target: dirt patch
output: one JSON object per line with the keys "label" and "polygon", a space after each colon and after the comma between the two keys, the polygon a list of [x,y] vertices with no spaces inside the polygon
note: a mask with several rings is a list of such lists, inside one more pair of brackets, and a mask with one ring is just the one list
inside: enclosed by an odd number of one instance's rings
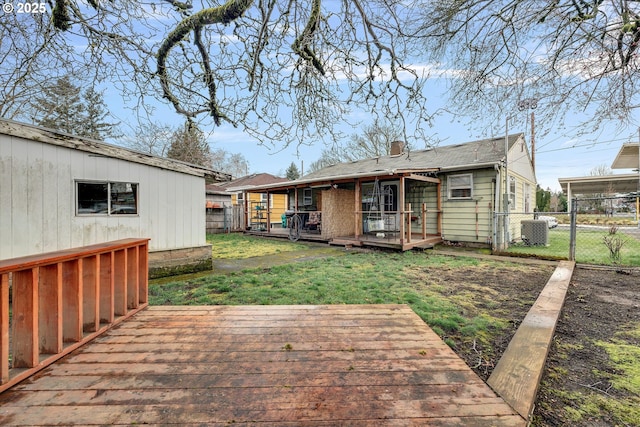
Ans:
{"label": "dirt patch", "polygon": [[[572,279],[550,351],[538,395],[531,425],[535,427],[550,426],[594,427],[617,426],[640,426],[640,395],[634,387],[620,387],[620,381],[630,376],[613,361],[605,345],[627,344],[639,351],[640,341],[640,270],[622,272],[577,268]],[[467,292],[475,292],[474,305],[508,321],[507,333],[489,334],[488,341],[483,344],[480,339],[471,341],[462,337],[444,337],[459,355],[483,380],[487,380],[512,337],[553,271],[553,267],[548,268],[523,266],[522,268],[440,269],[436,280],[454,297]]]}
{"label": "dirt patch", "polygon": [[[640,271],[621,273],[608,270],[591,270],[578,268],[574,273],[554,339],[539,392],[533,422],[533,426],[640,426],[640,419],[634,418],[640,398],[634,391],[615,386],[613,379],[625,373],[616,368],[610,356],[601,343],[618,343],[622,333],[638,327],[640,320]],[[625,343],[638,346],[640,340],[623,335]]]}

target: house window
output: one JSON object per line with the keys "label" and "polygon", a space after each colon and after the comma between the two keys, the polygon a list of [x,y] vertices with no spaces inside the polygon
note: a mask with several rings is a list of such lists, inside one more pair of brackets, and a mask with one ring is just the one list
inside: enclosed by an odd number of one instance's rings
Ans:
{"label": "house window", "polygon": [[383,207],[385,212],[393,212],[397,210],[397,198],[394,196],[397,192],[397,185],[393,184],[389,185],[382,185]]}
{"label": "house window", "polygon": [[516,206],[516,178],[511,176],[509,180],[509,200],[510,210],[514,210]]}
{"label": "house window", "polygon": [[244,200],[244,193],[242,192],[238,192],[240,193],[236,193],[236,197],[238,201],[239,202]]}
{"label": "house window", "polygon": [[76,182],[76,215],[138,215],[138,183],[114,182]]}
{"label": "house window", "polygon": [[303,204],[304,206],[308,206],[312,205],[312,189],[310,188],[307,188],[303,189]]}
{"label": "house window", "polygon": [[472,174],[461,174],[459,175],[452,175],[448,176],[449,199],[472,199],[473,179]]}

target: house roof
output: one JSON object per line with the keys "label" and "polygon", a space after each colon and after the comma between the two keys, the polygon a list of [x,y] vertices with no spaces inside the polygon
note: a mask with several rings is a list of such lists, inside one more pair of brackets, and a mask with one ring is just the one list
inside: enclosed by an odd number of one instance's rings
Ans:
{"label": "house roof", "polygon": [[208,184],[205,186],[206,194],[226,195],[230,197],[231,197],[231,194],[227,192],[225,188],[219,185],[213,184]]}
{"label": "house roof", "polygon": [[200,166],[172,159],[160,157],[99,141],[67,134],[59,131],[4,119],[0,119],[0,134],[27,139],[53,145],[86,152],[96,155],[124,160],[136,163],[173,171],[212,179],[216,181],[227,181],[231,180],[231,175]]}
{"label": "house roof", "polygon": [[222,183],[219,185],[228,191],[232,192],[252,189],[253,187],[279,183],[289,181],[285,178],[278,177],[267,173],[255,173],[257,174],[252,174],[230,181]]}
{"label": "house roof", "polygon": [[640,144],[636,143],[627,143],[623,144],[614,161],[611,167],[613,169],[638,169],[640,166]]}
{"label": "house roof", "polygon": [[[339,179],[391,175],[402,173],[446,172],[451,171],[479,169],[490,167],[502,163],[505,157],[505,137],[497,137],[458,144],[407,152],[397,155],[390,155],[360,160],[332,165],[306,175],[298,180],[285,182],[281,184],[267,185],[260,187],[264,189],[277,188],[330,181]],[[523,133],[508,135],[509,150],[518,141],[523,139]]]}

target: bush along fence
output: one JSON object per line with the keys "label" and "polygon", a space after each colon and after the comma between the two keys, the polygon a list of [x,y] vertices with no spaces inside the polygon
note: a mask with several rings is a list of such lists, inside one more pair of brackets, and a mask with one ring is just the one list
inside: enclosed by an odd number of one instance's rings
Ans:
{"label": "bush along fence", "polygon": [[572,200],[570,212],[511,212],[507,214],[501,213],[496,214],[496,223],[501,239],[510,243],[497,250],[513,256],[524,256],[555,260],[569,259],[578,263],[622,267],[640,267],[640,231],[634,207],[627,208],[621,198],[585,198]]}

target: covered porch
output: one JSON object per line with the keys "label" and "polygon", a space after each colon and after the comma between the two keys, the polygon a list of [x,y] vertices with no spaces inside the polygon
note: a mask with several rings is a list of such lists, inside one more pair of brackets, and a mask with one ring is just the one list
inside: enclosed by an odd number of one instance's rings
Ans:
{"label": "covered porch", "polygon": [[[396,173],[374,172],[357,176],[309,182],[299,181],[266,187],[261,190],[267,193],[266,199],[270,200],[269,194],[287,194],[291,203],[281,225],[247,230],[251,234],[287,237],[294,241],[299,239],[322,241],[337,244],[394,248],[405,251],[417,247],[430,247],[442,241],[442,196],[441,181],[432,170],[419,172],[401,171]],[[264,213],[267,224],[273,224],[272,209],[268,204]]]}

